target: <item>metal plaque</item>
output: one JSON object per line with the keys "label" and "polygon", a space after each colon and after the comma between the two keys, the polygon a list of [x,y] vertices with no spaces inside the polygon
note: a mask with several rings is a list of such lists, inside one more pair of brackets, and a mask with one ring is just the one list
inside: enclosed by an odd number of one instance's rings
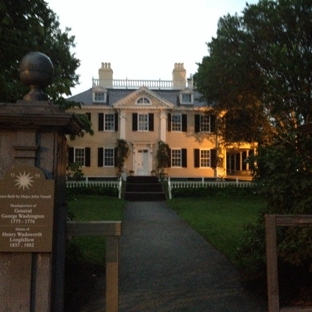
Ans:
{"label": "metal plaque", "polygon": [[5,173],[4,180],[0,180],[0,252],[52,252],[53,220],[54,196],[54,180],[46,180],[44,173],[38,168],[30,166],[18,166]]}

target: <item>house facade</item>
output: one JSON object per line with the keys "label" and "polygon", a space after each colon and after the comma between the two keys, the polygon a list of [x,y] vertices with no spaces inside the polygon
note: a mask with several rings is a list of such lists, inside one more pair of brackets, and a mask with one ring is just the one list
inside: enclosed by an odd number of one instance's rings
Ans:
{"label": "house facade", "polygon": [[69,162],[76,162],[81,164],[85,177],[111,177],[116,176],[116,168],[115,149],[117,140],[125,140],[130,148],[130,152],[125,162],[124,172],[127,176],[130,172],[136,175],[150,175],[152,170],[157,170],[157,161],[156,157],[159,141],[164,142],[169,146],[171,155],[170,166],[165,169],[169,177],[224,177],[228,175],[238,175],[249,172],[248,164],[243,161],[253,152],[248,144],[242,145],[238,148],[225,149],[217,135],[216,128],[218,116],[214,116],[209,107],[199,100],[201,95],[194,88],[192,78],[186,78],[186,72],[183,63],[176,63],[172,72],[172,81],[154,80],[123,80],[113,79],[113,72],[110,63],[102,63],[99,73],[99,79],[93,79],[93,88],[67,99],[83,103],[81,109],[71,111],[79,114],[85,114],[91,120],[94,136],[87,134],[72,141],[68,139],[69,151]]}

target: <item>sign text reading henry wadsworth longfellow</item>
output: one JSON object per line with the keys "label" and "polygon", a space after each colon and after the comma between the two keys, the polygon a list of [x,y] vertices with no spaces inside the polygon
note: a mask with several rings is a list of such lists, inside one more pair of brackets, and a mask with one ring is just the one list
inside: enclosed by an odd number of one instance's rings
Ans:
{"label": "sign text reading henry wadsworth longfellow", "polygon": [[0,180],[0,252],[52,252],[52,246],[53,218],[54,196],[54,181],[45,179],[44,173],[39,168],[28,166],[18,166],[6,173],[3,180]]}

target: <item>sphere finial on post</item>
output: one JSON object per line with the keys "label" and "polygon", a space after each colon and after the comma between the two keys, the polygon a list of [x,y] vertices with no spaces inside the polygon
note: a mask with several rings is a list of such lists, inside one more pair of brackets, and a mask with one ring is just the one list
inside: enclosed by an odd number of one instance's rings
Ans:
{"label": "sphere finial on post", "polygon": [[22,83],[31,87],[29,93],[24,96],[23,100],[28,101],[46,101],[49,99],[45,93],[45,89],[48,85],[52,83],[54,72],[54,68],[50,58],[46,55],[40,52],[30,52],[24,56],[20,64],[20,78]]}

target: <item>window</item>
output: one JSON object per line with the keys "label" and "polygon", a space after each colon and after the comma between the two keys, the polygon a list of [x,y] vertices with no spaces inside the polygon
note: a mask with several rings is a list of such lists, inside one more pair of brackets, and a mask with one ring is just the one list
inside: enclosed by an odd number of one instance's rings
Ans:
{"label": "window", "polygon": [[114,149],[112,148],[105,148],[104,151],[104,166],[107,167],[113,167],[114,165]]}
{"label": "window", "polygon": [[202,168],[213,167],[213,169],[216,165],[216,149],[194,149],[194,167],[197,168]]}
{"label": "window", "polygon": [[90,148],[78,147],[69,147],[68,152],[68,161],[71,163],[77,163],[82,166],[89,167],[90,165]]}
{"label": "window", "polygon": [[171,167],[187,167],[187,150],[185,149],[172,149],[171,152]]}
{"label": "window", "polygon": [[107,96],[107,92],[93,92],[93,102],[98,103],[106,103]]}
{"label": "window", "polygon": [[107,131],[114,131],[115,129],[115,114],[104,114],[104,130]]}
{"label": "window", "polygon": [[216,117],[214,115],[202,114],[203,115],[196,114],[195,117],[195,133],[202,132],[215,132],[216,125],[215,124]]}
{"label": "window", "polygon": [[210,167],[210,150],[200,150],[200,167]]}
{"label": "window", "polygon": [[168,131],[182,132],[186,132],[187,130],[187,115],[185,114],[168,114]]}
{"label": "window", "polygon": [[139,98],[136,102],[136,104],[141,105],[143,104],[144,106],[144,104],[151,105],[151,102],[149,98],[145,97],[143,97]]}
{"label": "window", "polygon": [[171,127],[172,131],[181,131],[182,129],[182,116],[180,115],[175,115],[177,114],[173,115],[172,116],[171,124],[172,128]]}
{"label": "window", "polygon": [[193,99],[193,93],[188,90],[188,91],[180,93],[180,104],[183,104],[188,105],[193,104],[194,100]]}
{"label": "window", "polygon": [[200,132],[210,132],[210,116],[208,115],[201,115],[200,118]]}
{"label": "window", "polygon": [[143,114],[133,113],[132,116],[132,130],[135,131],[154,131],[154,115],[153,113]]}
{"label": "window", "polygon": [[99,113],[98,116],[98,131],[118,131],[118,113],[109,113],[105,114],[103,113]]}
{"label": "window", "polygon": [[171,154],[171,166],[174,167],[181,167],[181,152],[180,148],[179,150],[172,149]]}
{"label": "window", "polygon": [[138,114],[138,131],[148,131],[148,114]]}
{"label": "window", "polygon": [[100,147],[99,149],[98,147],[98,167],[114,167],[115,161],[115,148],[104,148]]}

